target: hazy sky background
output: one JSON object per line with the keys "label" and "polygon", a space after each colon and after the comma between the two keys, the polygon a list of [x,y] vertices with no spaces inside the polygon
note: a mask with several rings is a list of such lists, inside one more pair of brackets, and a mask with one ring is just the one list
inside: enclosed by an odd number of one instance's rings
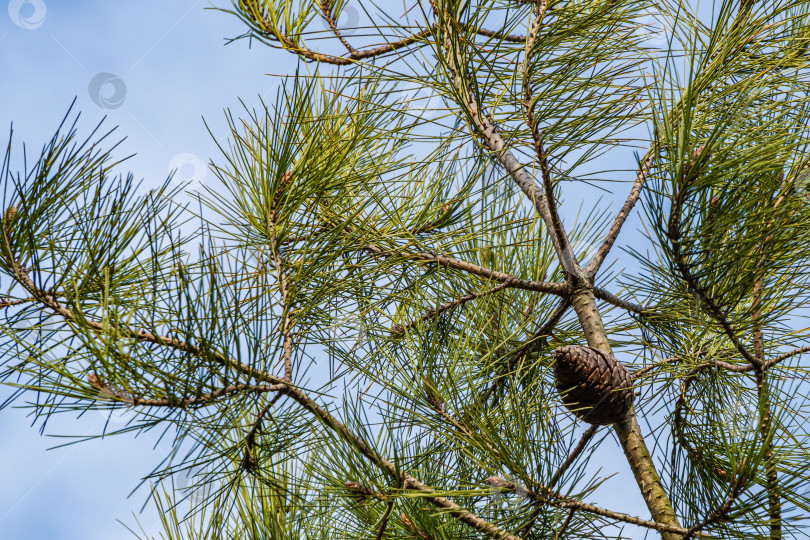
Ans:
{"label": "hazy sky background", "polygon": [[[246,29],[235,17],[208,9],[208,0],[125,0],[109,1],[3,0],[0,4],[0,118],[0,143],[7,141],[8,127],[13,121],[18,151],[23,140],[34,153],[49,139],[75,96],[77,110],[82,112],[79,134],[85,134],[106,114],[109,127],[119,125],[118,135],[128,137],[115,155],[138,154],[125,165],[150,188],[164,181],[170,169],[178,168],[180,177],[205,184],[213,181],[204,164],[218,153],[202,121],[204,116],[216,135],[226,138],[223,109],[231,108],[240,116],[239,98],[254,106],[260,94],[272,101],[279,79],[265,75],[290,73],[295,67],[294,57],[256,44],[250,51],[246,40],[224,47],[225,39],[242,34]],[[22,409],[0,411],[0,459],[4,489],[0,490],[0,539],[113,539],[133,537],[117,520],[132,526],[147,494],[142,488],[127,500],[127,495],[170,448],[166,441],[156,447],[155,438],[120,436],[47,451],[64,440],[40,435]],[[601,459],[619,474],[597,491],[595,499],[614,510],[649,516],[617,443],[608,440],[601,450]],[[107,419],[106,414],[90,413],[77,422],[74,417],[51,420],[47,433],[73,435],[96,433]],[[151,502],[138,519],[151,537],[161,531]],[[607,200],[620,204],[629,188],[622,186],[613,194],[604,194]],[[615,167],[632,168],[632,159]],[[628,234],[636,226],[636,216],[626,230]],[[0,400],[9,394],[0,387]]]}

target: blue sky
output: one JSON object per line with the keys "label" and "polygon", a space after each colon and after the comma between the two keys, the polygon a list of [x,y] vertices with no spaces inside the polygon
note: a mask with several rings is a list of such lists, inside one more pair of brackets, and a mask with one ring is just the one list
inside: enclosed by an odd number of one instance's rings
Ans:
{"label": "blue sky", "polygon": [[[225,39],[245,32],[242,24],[230,15],[207,9],[209,0],[134,0],[100,1],[15,0],[0,2],[0,122],[0,141],[5,142],[9,125],[13,123],[17,146],[24,142],[35,152],[51,135],[75,96],[77,110],[82,112],[81,133],[85,133],[106,115],[109,127],[119,125],[118,135],[128,137],[116,155],[138,154],[125,165],[148,188],[163,182],[171,168],[179,168],[179,177],[209,184],[213,181],[204,164],[218,153],[203,123],[203,116],[215,134],[226,137],[223,109],[230,108],[239,116],[239,97],[249,105],[257,104],[259,95],[272,98],[280,80],[267,74],[286,74],[295,69],[294,57],[259,45],[249,49],[247,40],[224,46]],[[47,451],[65,440],[40,435],[22,410],[0,411],[0,458],[4,487],[0,492],[0,539],[103,539],[134,538],[119,521],[133,527],[147,493],[141,489],[127,499],[131,491],[168,450],[168,443],[157,444],[154,438],[120,436]],[[646,510],[618,445],[610,441],[601,447],[600,461],[618,474],[596,496],[597,501],[613,509],[646,517]],[[78,421],[71,417],[51,420],[47,434],[79,435],[98,432],[108,417],[92,412]],[[150,503],[138,519],[150,536],[159,534],[158,518]],[[605,197],[616,205],[625,199],[624,187]],[[126,419],[116,415],[111,422],[120,424]],[[0,387],[0,400],[9,392]],[[616,166],[630,168],[632,162]]]}
{"label": "blue sky", "polygon": [[[266,73],[286,73],[296,66],[293,58],[258,45],[249,50],[247,40],[224,46],[225,39],[244,33],[244,26],[232,16],[205,8],[211,6],[207,0],[27,1],[0,1],[0,140],[4,144],[13,121],[17,149],[24,142],[34,152],[50,137],[75,96],[82,119],[79,132],[84,134],[106,115],[109,128],[119,124],[118,135],[127,137],[117,156],[138,153],[125,166],[149,188],[164,181],[173,165],[187,178],[208,182],[212,180],[200,163],[206,163],[217,151],[202,121],[204,116],[216,134],[226,135],[223,109],[240,110],[239,97],[252,106],[260,95],[272,96],[279,81]],[[146,497],[143,489],[126,499],[141,477],[149,472],[169,445],[157,446],[147,437],[116,437],[45,451],[65,441],[39,434],[21,409],[0,412],[0,460],[4,487],[0,492],[0,539],[113,539],[133,537],[116,519],[131,526]],[[93,412],[77,422],[74,418],[55,419],[48,429],[49,434],[85,434],[99,431],[107,417]],[[150,504],[138,518],[150,534],[158,535],[157,518]],[[9,394],[7,389],[1,388],[0,400]]]}
{"label": "blue sky", "polygon": [[[85,132],[106,115],[110,126],[119,125],[119,135],[128,137],[117,155],[137,153],[124,167],[143,179],[145,189],[163,182],[171,167],[180,167],[179,175],[205,183],[213,180],[201,165],[218,153],[202,121],[204,116],[215,134],[225,137],[224,108],[240,111],[239,97],[252,106],[260,95],[272,98],[279,81],[266,73],[283,74],[296,69],[293,57],[260,45],[249,49],[246,40],[223,47],[225,39],[245,32],[240,22],[227,14],[207,9],[207,0],[161,1],[152,0],[128,1],[22,2],[14,0],[9,14],[0,10],[0,100],[0,126],[3,142],[13,121],[17,146],[24,141],[35,152],[51,135],[75,96]],[[40,435],[21,409],[0,412],[0,463],[4,463],[4,489],[0,491],[0,539],[79,538],[83,540],[133,538],[118,521],[134,526],[133,511],[150,536],[160,534],[157,516],[151,504],[138,515],[147,493],[142,489],[127,498],[142,476],[148,473],[168,448],[167,442],[155,447],[154,438],[119,436],[47,451],[65,440]],[[602,458],[621,472],[618,478],[608,481],[606,493],[616,490],[625,493],[622,511],[648,515],[618,445],[604,444]],[[47,434],[97,434],[107,417],[93,412],[77,422],[74,417],[51,420]]]}

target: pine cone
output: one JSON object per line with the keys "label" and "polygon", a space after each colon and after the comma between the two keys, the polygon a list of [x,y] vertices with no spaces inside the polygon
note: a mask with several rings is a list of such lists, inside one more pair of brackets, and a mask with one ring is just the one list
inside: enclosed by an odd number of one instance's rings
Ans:
{"label": "pine cone", "polygon": [[622,420],[632,405],[634,396],[629,372],[622,363],[600,350],[586,346],[565,346],[557,349],[554,355],[554,369],[557,388],[561,395],[564,405],[580,419],[592,424],[606,425]]}

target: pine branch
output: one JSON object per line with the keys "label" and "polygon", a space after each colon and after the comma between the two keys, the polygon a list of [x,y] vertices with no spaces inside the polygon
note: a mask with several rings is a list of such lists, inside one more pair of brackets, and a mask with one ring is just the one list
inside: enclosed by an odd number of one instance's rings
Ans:
{"label": "pine branch", "polygon": [[510,287],[510,283],[506,281],[499,285],[481,292],[463,296],[453,301],[444,304],[436,309],[431,309],[417,320],[407,322],[403,325],[399,323],[390,329],[392,334],[403,334],[407,330],[413,327],[421,322],[437,320],[443,313],[460,306],[468,302],[493,294]]}
{"label": "pine branch", "polygon": [[[479,276],[491,281],[495,281],[507,284],[508,288],[514,288],[554,294],[563,297],[567,295],[568,289],[565,283],[553,283],[523,279],[507,273],[496,271],[465,261],[453,258],[444,253],[430,252],[413,252],[400,249],[390,249],[382,248],[375,244],[369,243],[361,248],[365,251],[376,256],[435,263],[446,268],[450,268]],[[333,221],[332,217],[333,213],[326,202],[320,201],[319,203],[329,214],[326,219]],[[351,232],[355,227],[343,223],[344,234]]]}
{"label": "pine branch", "polygon": [[380,46],[351,52],[347,57],[338,56],[317,52],[303,46],[298,45],[292,38],[285,34],[272,23],[263,12],[260,6],[256,6],[255,0],[240,0],[240,8],[247,11],[251,21],[259,27],[263,33],[279,41],[283,48],[307,60],[340,66],[346,66],[364,60],[392,53],[415,44],[426,43],[425,39],[433,35],[434,29],[430,28],[397,41]]}
{"label": "pine branch", "polygon": [[569,526],[576,511],[573,507],[569,512],[565,520],[558,531],[555,534],[554,540],[560,540],[565,532],[568,526]]}
{"label": "pine branch", "polygon": [[[710,315],[715,319],[743,357],[754,367],[761,367],[759,361],[749,352],[740,339],[723,311],[700,285],[697,280],[691,273],[681,250],[680,212],[686,200],[691,179],[686,173],[673,195],[670,213],[670,221],[667,235],[670,241],[672,257],[678,272],[691,291],[698,296],[707,307]],[[699,147],[692,156],[693,163],[700,159],[704,147]]]}
{"label": "pine branch", "polygon": [[235,394],[245,394],[252,393],[257,394],[278,392],[282,387],[275,385],[237,383],[189,398],[174,397],[164,398],[146,398],[121,389],[109,384],[94,373],[89,373],[88,382],[108,396],[121,401],[130,406],[177,408],[184,409],[206,407],[214,404],[223,398],[229,398]]}
{"label": "pine branch", "polygon": [[531,349],[539,349],[547,345],[547,339],[570,306],[570,303],[566,300],[561,300],[547,321],[521,346],[511,353],[515,358],[509,362],[506,372],[496,377],[492,383],[483,394],[483,401],[487,401],[489,397],[495,394],[506,381],[509,374],[513,372],[526,356]]}
{"label": "pine branch", "polygon": [[[359,50],[352,47],[341,34],[331,14],[331,10],[322,8],[324,12],[326,19],[335,35],[349,52],[349,56],[340,56],[314,51],[304,46],[299,45],[295,40],[276,27],[267,17],[260,8],[253,5],[253,0],[240,0],[240,7],[246,10],[250,19],[262,33],[278,41],[284,49],[309,61],[340,66],[346,66],[377,57],[384,56],[409,47],[413,45],[424,45],[428,43],[427,39],[431,37],[437,30],[437,26],[431,26],[427,29],[398,40],[374,47]],[[527,37],[518,35],[489,30],[482,28],[471,29],[474,33],[485,37],[498,39],[515,43],[523,43]]]}
{"label": "pine branch", "polygon": [[687,532],[683,537],[683,540],[688,540],[694,537],[697,533],[705,528],[725,519],[727,515],[730,511],[733,504],[739,497],[746,488],[742,485],[737,485],[735,480],[728,498],[701,522],[689,528]]}
{"label": "pine branch", "polygon": [[[558,494],[543,495],[530,489],[520,488],[532,502],[539,505],[545,504],[558,508],[564,508],[588,513],[666,533],[675,534],[680,536],[688,533],[688,529],[681,527],[646,520],[639,517],[604,509]],[[494,477],[490,479],[496,488],[507,491],[515,491],[518,486],[499,477]],[[695,532],[695,535],[700,538],[716,538],[709,535]]]}
{"label": "pine branch", "polygon": [[557,484],[564,474],[576,460],[585,449],[588,443],[594,436],[600,427],[599,425],[591,425],[583,434],[579,442],[553,476],[548,485],[548,489],[553,489]]}
{"label": "pine branch", "polygon": [[391,498],[388,495],[375,491],[368,487],[356,481],[346,481],[344,485],[346,489],[353,493],[355,495],[361,498],[372,498],[379,501],[387,501]]}
{"label": "pine branch", "polygon": [[[584,450],[588,443],[593,437],[598,430],[600,426],[596,425],[591,425],[582,436],[578,444],[571,452],[565,461],[552,477],[546,489],[553,489],[565,473]],[[542,512],[542,508],[538,505],[533,511],[527,524],[518,534],[522,537],[526,536],[532,529],[537,519]],[[563,524],[556,534],[555,539],[560,538],[565,531],[574,515],[576,509],[572,508]]]}
{"label": "pine branch", "polygon": [[364,249],[370,253],[386,257],[392,257],[427,262],[432,262],[444,267],[462,271],[482,277],[489,280],[506,283],[507,287],[553,294],[563,297],[567,294],[567,286],[563,283],[553,283],[528,280],[506,273],[492,270],[442,254],[422,252],[410,252],[402,250],[385,250],[369,243]]}
{"label": "pine branch", "polygon": [[284,268],[284,262],[276,236],[276,223],[282,204],[285,191],[293,180],[292,173],[288,171],[283,175],[272,202],[269,214],[269,227],[271,231],[271,251],[273,255],[282,298],[282,329],[284,356],[283,360],[285,372],[285,380],[291,381],[293,377],[292,354],[292,339],[291,332],[292,320],[291,316],[292,306],[290,295],[290,288],[287,274]]}
{"label": "pine branch", "polygon": [[687,404],[687,397],[688,391],[699,373],[716,365],[712,362],[706,362],[696,366],[687,372],[684,376],[680,395],[675,407],[673,424],[674,430],[678,444],[688,452],[696,462],[698,462],[705,470],[710,471],[728,483],[732,484],[736,482],[734,474],[730,472],[715,466],[710,461],[699,448],[692,446],[686,438],[684,431],[686,421],[683,415],[683,411]]}
{"label": "pine branch", "polygon": [[5,308],[32,302],[36,301],[37,299],[33,297],[29,297],[29,298],[13,300],[0,300],[0,308]]}
{"label": "pine branch", "polygon": [[351,46],[338,29],[336,21],[331,12],[331,8],[329,0],[320,0],[320,6],[324,15],[324,17],[327,21],[335,37],[338,38],[350,54],[356,54],[358,51]]}
{"label": "pine branch", "polygon": [[[212,358],[223,366],[228,367],[256,380],[270,383],[274,391],[289,397],[321,423],[347,441],[364,457],[394,479],[402,482],[403,488],[420,492],[427,500],[450,515],[488,537],[504,540],[519,540],[519,538],[501,529],[448,499],[444,497],[433,495],[436,489],[422,483],[414,477],[399,470],[397,466],[381,456],[365,441],[333,416],[288,379],[278,377],[251,367],[218,353],[214,353]],[[83,315],[79,318],[71,310],[60,305],[48,292],[37,288],[19,263],[14,260],[18,280],[46,307],[63,317],[66,321],[84,326],[100,333],[132,338],[198,355],[202,352],[197,346],[166,336],[158,336],[145,331],[137,332],[120,323],[102,324]]]}
{"label": "pine branch", "polygon": [[[768,369],[794,356],[802,354],[810,351],[810,346],[804,346],[791,351],[785,353],[773,358],[767,361],[763,364],[763,369]],[[749,371],[753,369],[753,367],[746,366],[745,371]]]}
{"label": "pine branch", "polygon": [[642,315],[651,315],[655,313],[649,308],[644,307],[627,300],[622,299],[611,293],[599,287],[593,287],[593,294],[596,298],[635,314]]}
{"label": "pine branch", "polygon": [[566,274],[579,277],[583,277],[564,230],[555,225],[555,219],[544,191],[537,187],[534,181],[515,157],[493,121],[482,108],[475,96],[470,85],[473,79],[466,73],[462,59],[465,55],[459,50],[460,44],[451,40],[451,34],[447,32],[444,43],[446,66],[451,83],[458,95],[458,103],[464,110],[465,114],[472,125],[475,134],[489,151],[493,153],[509,175],[533,205],[548,229],[557,255]]}
{"label": "pine branch", "polygon": [[256,445],[256,437],[261,430],[261,427],[265,417],[276,403],[284,394],[278,393],[256,414],[256,419],[245,438],[245,452],[242,463],[243,467],[249,471],[254,471],[258,464],[254,453],[254,449]]}
{"label": "pine branch", "polygon": [[[782,354],[763,362],[763,371],[766,371],[772,367],[782,362],[795,356],[810,352],[810,346],[804,346]],[[705,364],[737,373],[742,373],[754,371],[755,367],[750,364],[731,364],[721,360],[711,359]],[[670,357],[640,369],[633,375],[634,379],[641,378],[647,375],[648,373],[666,365],[675,364],[683,361],[684,357],[679,356],[675,357]]]}
{"label": "pine branch", "polygon": [[[534,11],[534,20],[531,24],[525,46],[523,68],[523,91],[526,122],[531,132],[534,143],[535,156],[540,166],[545,195],[546,206],[550,220],[552,233],[563,246],[567,240],[567,236],[558,213],[553,181],[551,175],[547,155],[544,148],[543,139],[534,112],[534,103],[531,85],[531,75],[530,67],[533,55],[535,42],[542,28],[543,20],[549,4],[548,0],[541,0]],[[576,274],[564,264],[562,265],[569,274]],[[574,268],[579,268],[575,260]]]}
{"label": "pine branch", "polygon": [[384,534],[388,526],[389,520],[394,507],[395,502],[396,501],[392,500],[388,503],[386,511],[382,519],[376,536],[376,540],[382,540]]}

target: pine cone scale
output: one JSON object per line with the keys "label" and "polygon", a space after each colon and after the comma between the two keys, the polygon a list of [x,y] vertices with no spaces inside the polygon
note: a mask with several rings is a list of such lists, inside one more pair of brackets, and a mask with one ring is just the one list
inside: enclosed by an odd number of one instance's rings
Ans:
{"label": "pine cone scale", "polygon": [[630,409],[634,398],[630,374],[623,364],[611,356],[598,349],[585,346],[566,346],[556,349],[554,357],[554,369],[557,388],[561,395],[563,404],[580,419],[593,424],[602,425],[611,424],[624,418]]}

